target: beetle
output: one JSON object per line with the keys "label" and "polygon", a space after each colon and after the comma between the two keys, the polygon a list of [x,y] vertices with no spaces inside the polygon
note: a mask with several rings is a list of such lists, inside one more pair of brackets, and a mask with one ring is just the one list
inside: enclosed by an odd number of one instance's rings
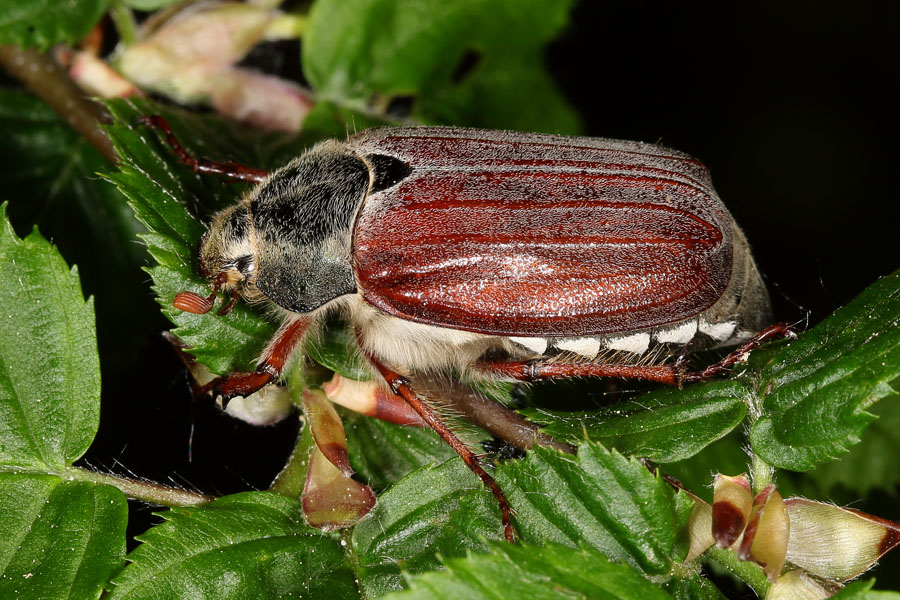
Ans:
{"label": "beetle", "polygon": [[[236,204],[215,215],[198,248],[199,269],[214,288],[208,298],[184,291],[174,298],[175,307],[200,314],[211,310],[219,291],[233,295],[219,314],[227,314],[238,298],[274,307],[284,322],[259,359],[257,372],[228,374],[205,387],[226,398],[248,394],[277,379],[302,337],[331,313],[341,312],[354,328],[360,350],[397,396],[402,398],[457,451],[500,501],[507,539],[514,539],[507,501],[492,478],[410,385],[411,376],[436,373],[521,380],[582,376],[631,377],[676,384],[712,376],[731,366],[762,340],[785,332],[783,326],[764,327],[771,319],[770,302],[744,236],[714,190],[707,169],[691,156],[656,145],[616,140],[441,127],[384,128],[365,131],[342,142],[324,141],[271,174],[237,165],[197,161],[181,148],[161,116],[145,121],[163,130],[180,159],[198,171],[221,173],[258,184]],[[690,342],[698,348],[745,344],[701,373],[687,373],[679,363],[659,364],[641,359],[655,346],[681,347]]]}

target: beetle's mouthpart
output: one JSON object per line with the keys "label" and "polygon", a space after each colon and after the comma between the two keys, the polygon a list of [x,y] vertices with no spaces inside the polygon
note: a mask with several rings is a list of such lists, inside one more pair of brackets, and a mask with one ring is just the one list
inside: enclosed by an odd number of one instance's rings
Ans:
{"label": "beetle's mouthpart", "polygon": [[[187,291],[178,293],[173,300],[173,306],[178,309],[194,314],[204,314],[209,312],[213,308],[217,294],[222,285],[227,281],[227,276],[224,272],[220,272],[213,283],[213,288],[209,296],[205,297],[195,293]],[[238,294],[235,290],[231,299],[217,314],[221,316],[227,315],[234,307],[237,301]]]}

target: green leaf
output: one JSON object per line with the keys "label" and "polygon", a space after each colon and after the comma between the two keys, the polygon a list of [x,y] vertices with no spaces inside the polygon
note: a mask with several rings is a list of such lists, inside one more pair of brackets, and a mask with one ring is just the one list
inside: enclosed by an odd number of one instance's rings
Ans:
{"label": "green leaf", "polygon": [[427,466],[412,473],[380,496],[374,510],[353,529],[352,544],[359,566],[357,576],[366,597],[374,597],[401,587],[401,567],[408,573],[417,573],[435,569],[441,566],[437,554],[447,557],[462,556],[467,549],[487,551],[486,539],[500,540],[503,536],[498,507],[495,500],[478,479],[457,457],[437,466]]}
{"label": "green leaf", "polygon": [[673,462],[686,459],[727,434],[741,423],[746,413],[745,398],[749,391],[743,384],[735,381],[717,381],[691,386],[684,390],[664,389],[644,394],[633,400],[612,405],[595,411],[579,413],[530,409],[524,413],[527,418],[538,423],[549,423],[542,430],[557,439],[575,443],[585,438],[600,442],[625,454],[632,454],[663,463]]}
{"label": "green leaf", "polygon": [[599,550],[612,560],[622,560],[650,575],[668,574],[671,570],[682,517],[676,509],[675,494],[662,479],[652,474],[639,461],[608,450],[597,444],[588,443],[580,446],[576,457],[537,447],[523,460],[505,464],[500,470],[498,480],[516,514],[517,527],[523,540],[537,544],[551,541],[573,546],[587,544]]}
{"label": "green leaf", "polygon": [[861,433],[875,417],[865,410],[878,400],[895,392],[889,383],[900,376],[900,271],[873,284],[856,299],[779,352],[761,375],[759,388],[765,396],[762,416],[753,426],[750,437],[753,450],[772,465],[792,470],[805,471],[840,457],[853,445],[859,443]]}
{"label": "green leaf", "polygon": [[824,464],[807,473],[808,479],[816,484],[818,491],[817,496],[832,498],[838,486],[845,488],[852,493],[852,498],[869,497],[874,490],[882,490],[894,496],[900,481],[900,463],[897,459],[900,454],[900,396],[896,395],[878,402],[870,411],[878,417],[868,428],[862,437],[862,441],[851,449],[849,454],[836,462]]}
{"label": "green leaf", "polygon": [[109,486],[62,480],[55,476],[0,473],[0,569],[0,598],[97,598],[110,576],[124,564],[127,503],[122,493]]}
{"label": "green leaf", "polygon": [[17,44],[23,46],[36,46],[42,49],[61,42],[74,43],[81,40],[99,21],[106,9],[109,0],[38,0],[14,1],[0,3],[0,44]]}
{"label": "green leaf", "polygon": [[410,589],[386,597],[397,600],[456,600],[462,598],[469,600],[528,600],[568,598],[603,598],[629,600],[663,600],[672,597],[644,578],[636,571],[626,565],[612,562],[596,550],[589,548],[573,548],[552,544],[542,547],[493,543],[491,547],[492,554],[470,554],[466,557],[445,561],[446,571],[409,577]]}
{"label": "green leaf", "polygon": [[[389,98],[415,96],[413,116],[426,121],[568,133],[578,131],[577,118],[547,74],[543,64],[543,47],[565,27],[572,2],[555,0],[453,0],[437,3],[423,3],[411,0],[321,0],[313,5],[302,54],[304,72],[320,98],[360,110],[386,103]],[[472,69],[467,73],[459,73],[468,66]]]}
{"label": "green leaf", "polygon": [[353,574],[341,547],[335,539],[309,527],[303,522],[299,501],[268,492],[251,492],[221,498],[203,507],[179,508],[160,513],[167,521],[150,529],[138,539],[143,543],[127,556],[131,563],[114,578],[110,600],[146,598],[206,598],[218,600],[244,598],[359,598]]}
{"label": "green leaf", "polygon": [[20,241],[6,219],[5,204],[0,211],[0,277],[5,283],[0,299],[0,465],[59,471],[76,460],[87,450],[97,430],[99,415],[100,375],[94,327],[93,302],[83,300],[76,269],[70,269],[52,246],[36,232]]}
{"label": "green leaf", "polygon": [[455,452],[429,428],[421,428],[398,425],[344,410],[342,414],[348,441],[348,448],[351,461],[356,472],[376,491],[384,490],[415,469],[433,463],[440,463],[456,456]]}
{"label": "green leaf", "polygon": [[869,580],[865,581],[856,581],[850,584],[832,596],[831,600],[900,600],[900,593],[883,591],[875,591],[871,589],[874,586],[875,580]]}

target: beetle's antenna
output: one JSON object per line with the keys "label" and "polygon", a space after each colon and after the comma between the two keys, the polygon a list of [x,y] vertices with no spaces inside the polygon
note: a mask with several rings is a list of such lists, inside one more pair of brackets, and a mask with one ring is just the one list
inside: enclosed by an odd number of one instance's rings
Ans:
{"label": "beetle's antenna", "polygon": [[[173,306],[180,310],[194,314],[207,314],[212,308],[219,290],[228,278],[224,272],[220,272],[216,277],[213,283],[213,288],[209,296],[205,298],[193,292],[187,291],[181,292],[176,295],[173,301]],[[231,310],[236,302],[237,298],[237,292],[235,292],[231,302],[218,313],[219,315],[228,314]]]}

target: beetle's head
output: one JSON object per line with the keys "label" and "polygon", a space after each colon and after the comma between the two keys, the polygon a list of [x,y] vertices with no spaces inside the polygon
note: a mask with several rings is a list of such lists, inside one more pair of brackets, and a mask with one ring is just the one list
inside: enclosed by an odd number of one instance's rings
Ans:
{"label": "beetle's head", "polygon": [[257,261],[256,257],[254,233],[249,213],[245,205],[241,204],[221,212],[214,217],[209,229],[200,240],[197,253],[200,273],[212,285],[212,291],[207,298],[191,292],[182,292],[176,295],[173,306],[182,310],[197,314],[203,314],[211,310],[219,290],[231,294],[231,300],[217,313],[221,315],[228,314],[234,306],[238,297],[252,298],[257,293],[255,286]]}

